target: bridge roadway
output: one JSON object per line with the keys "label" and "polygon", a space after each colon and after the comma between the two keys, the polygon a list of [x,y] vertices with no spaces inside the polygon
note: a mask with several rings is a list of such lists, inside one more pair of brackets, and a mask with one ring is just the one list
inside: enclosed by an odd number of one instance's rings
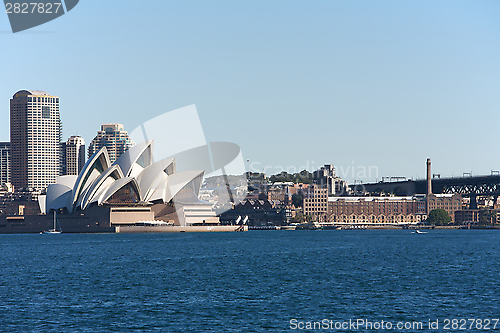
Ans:
{"label": "bridge roadway", "polygon": [[[455,193],[474,198],[483,195],[489,195],[497,197],[500,195],[500,175],[490,175],[486,176],[463,177],[445,178],[432,178],[432,192],[436,194],[439,193],[456,194]],[[393,193],[399,196],[409,196],[417,194],[426,194],[426,179],[412,180],[390,182],[385,182],[358,184],[349,185],[354,190],[360,193],[365,191],[372,193],[378,193],[383,191],[387,193]]]}

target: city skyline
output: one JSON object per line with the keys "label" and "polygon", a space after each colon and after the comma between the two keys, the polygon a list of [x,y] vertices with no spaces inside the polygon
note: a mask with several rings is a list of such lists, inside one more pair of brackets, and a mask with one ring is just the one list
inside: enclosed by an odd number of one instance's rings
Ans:
{"label": "city skyline", "polygon": [[[277,174],[280,168],[299,171],[303,165],[311,172],[327,163],[335,165],[338,175],[351,182],[359,178],[352,174],[353,167],[377,170],[377,175],[365,175],[364,182],[379,180],[384,176],[405,176],[411,178],[425,178],[425,158],[433,159],[433,171],[444,176],[460,176],[467,171],[477,175],[500,169],[500,157],[494,155],[499,102],[500,62],[497,56],[500,46],[499,3],[491,1],[476,3],[458,1],[405,3],[391,2],[286,2],[239,4],[224,2],[209,4],[195,1],[181,4],[166,1],[155,4],[155,11],[136,7],[133,2],[122,1],[118,16],[112,3],[101,4],[95,16],[95,4],[85,2],[65,16],[24,33],[1,35],[2,42],[15,50],[0,56],[5,68],[0,96],[4,101],[20,89],[41,89],[61,97],[61,117],[64,124],[63,139],[79,134],[89,143],[102,123],[122,123],[128,131],[163,112],[196,103],[208,141],[233,141],[241,147],[244,159],[259,166],[255,172],[270,166],[268,174]],[[5,105],[4,121],[0,125],[0,141],[8,141],[8,109]],[[37,61],[47,65],[35,71],[21,64],[33,62],[32,48],[38,49]],[[0,22],[0,31],[10,31],[6,15]],[[56,42],[46,44],[45,36]],[[86,19],[94,16],[91,26]]]}

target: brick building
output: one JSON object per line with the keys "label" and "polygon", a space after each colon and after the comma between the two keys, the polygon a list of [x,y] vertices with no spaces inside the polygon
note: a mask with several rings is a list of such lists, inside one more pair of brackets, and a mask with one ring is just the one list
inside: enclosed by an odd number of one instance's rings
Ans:
{"label": "brick building", "polygon": [[435,209],[444,209],[448,213],[451,218],[453,223],[455,222],[455,212],[462,209],[462,199],[460,194],[432,194],[432,193],[427,196],[427,215],[431,211]]}
{"label": "brick building", "polygon": [[426,209],[425,198],[422,196],[414,196],[412,197],[332,197],[328,198],[328,221],[332,223],[347,224],[414,224],[426,219]]}
{"label": "brick building", "polygon": [[312,216],[314,220],[321,221],[325,221],[327,216],[328,210],[328,189],[317,185],[311,185],[302,191],[303,197],[303,210],[304,214]]}

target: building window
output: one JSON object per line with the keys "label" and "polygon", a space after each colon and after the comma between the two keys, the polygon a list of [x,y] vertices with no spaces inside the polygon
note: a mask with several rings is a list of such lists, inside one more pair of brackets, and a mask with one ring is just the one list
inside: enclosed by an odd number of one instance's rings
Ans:
{"label": "building window", "polygon": [[50,119],[50,107],[46,106],[42,106],[42,118],[49,119]]}

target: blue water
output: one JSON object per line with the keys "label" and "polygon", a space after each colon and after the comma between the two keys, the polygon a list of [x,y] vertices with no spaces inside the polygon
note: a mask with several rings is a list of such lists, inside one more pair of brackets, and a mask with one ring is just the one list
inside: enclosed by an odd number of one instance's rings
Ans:
{"label": "blue water", "polygon": [[[473,230],[430,231],[422,236],[399,230],[368,231],[254,231],[242,233],[117,234],[0,235],[0,332],[20,332],[272,332],[315,331],[310,329],[298,330],[293,329],[324,320],[342,322],[361,318],[374,322],[424,322],[423,329],[407,332],[468,331],[472,330],[444,330],[444,319],[463,318],[491,319],[500,317],[500,232]],[[428,320],[439,321],[438,329],[428,329]],[[368,332],[376,330],[360,327],[355,330],[350,331]],[[334,326],[317,331],[335,331]]]}

